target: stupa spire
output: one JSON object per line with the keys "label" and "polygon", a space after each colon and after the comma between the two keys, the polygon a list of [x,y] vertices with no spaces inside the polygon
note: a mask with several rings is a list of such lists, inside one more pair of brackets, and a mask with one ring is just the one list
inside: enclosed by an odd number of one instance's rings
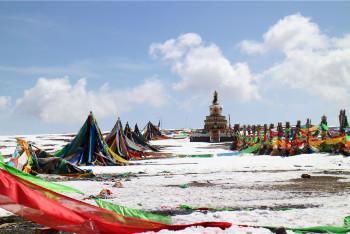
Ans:
{"label": "stupa spire", "polygon": [[213,99],[212,103],[213,105],[217,105],[218,103],[218,94],[216,90],[215,90],[213,95]]}

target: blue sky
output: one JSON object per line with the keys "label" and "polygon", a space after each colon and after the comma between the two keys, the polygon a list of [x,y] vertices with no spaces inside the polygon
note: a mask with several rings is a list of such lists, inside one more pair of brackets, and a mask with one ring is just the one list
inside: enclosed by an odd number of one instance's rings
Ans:
{"label": "blue sky", "polygon": [[200,3],[168,2],[75,2],[46,2],[0,2],[0,106],[1,134],[15,134],[73,132],[78,130],[90,108],[94,111],[102,129],[107,130],[112,127],[117,116],[133,124],[137,122],[142,126],[149,120],[156,122],[161,119],[165,127],[202,127],[204,118],[207,113],[213,91],[218,88],[225,115],[230,113],[232,123],[264,123],[303,120],[310,116],[315,124],[323,113],[328,115],[330,123],[336,124],[339,108],[349,108],[347,91],[350,87],[349,18],[350,3],[344,2],[331,3],[323,2],[247,2]]}

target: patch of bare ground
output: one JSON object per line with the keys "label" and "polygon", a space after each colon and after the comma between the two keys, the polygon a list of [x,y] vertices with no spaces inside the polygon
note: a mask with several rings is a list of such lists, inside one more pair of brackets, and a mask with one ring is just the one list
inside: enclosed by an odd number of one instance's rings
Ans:
{"label": "patch of bare ground", "polygon": [[16,216],[10,216],[6,217],[1,217],[0,220],[0,234],[11,234],[21,234],[26,233],[30,234],[32,233],[36,233],[36,229],[41,228],[42,226],[26,220],[20,217]]}
{"label": "patch of bare ground", "polygon": [[16,142],[16,140],[4,140],[1,142],[6,142],[7,143],[12,142]]}
{"label": "patch of bare ground", "polygon": [[10,154],[7,154],[3,155],[4,159],[7,160],[7,159],[12,157],[12,155]]}
{"label": "patch of bare ground", "polygon": [[63,142],[61,141],[66,142],[71,142],[72,140],[73,139],[61,138],[51,138],[53,139],[49,139],[47,140],[54,141],[58,141]]}
{"label": "patch of bare ground", "polygon": [[79,181],[84,180],[84,181],[88,180],[91,181],[114,182],[117,180],[125,179],[126,180],[131,180],[132,178],[136,178],[143,174],[143,172],[139,172],[137,173],[129,173],[109,174],[104,174],[98,175],[91,177],[72,177],[56,175],[48,174],[39,174],[38,177],[42,178],[48,181],[54,182],[71,181]]}
{"label": "patch of bare ground", "polygon": [[[62,134],[62,136],[71,137],[72,137],[72,138],[76,136],[76,134]],[[104,132],[102,135],[106,135]]]}
{"label": "patch of bare ground", "polygon": [[0,220],[0,234],[24,234],[22,233],[29,234],[43,233],[58,234],[72,234],[68,232],[67,232],[51,230],[51,229],[47,230],[43,229],[45,227],[43,226],[26,220],[18,216],[9,216],[5,217],[1,217]]}
{"label": "patch of bare ground", "polygon": [[52,147],[56,146],[56,144],[43,144],[42,147]]}
{"label": "patch of bare ground", "polygon": [[190,183],[186,184],[191,187],[209,187],[216,186],[216,185],[212,183],[208,180],[206,181],[191,181]]}
{"label": "patch of bare ground", "polygon": [[190,214],[194,212],[200,212],[204,213],[222,211],[242,211],[263,210],[283,211],[287,210],[300,209],[315,208],[319,207],[319,205],[309,204],[285,204],[287,205],[266,206],[241,207],[227,207],[216,209],[212,208],[204,209],[203,208],[199,209],[183,209],[179,208],[175,209],[151,210],[150,212],[162,215],[167,215],[171,216],[180,215],[186,215]]}
{"label": "patch of bare ground", "polygon": [[211,183],[211,182],[207,180],[208,181],[192,181],[188,183],[180,185],[167,185],[164,187],[178,187],[182,188],[195,187],[212,187],[217,185],[218,184]]}
{"label": "patch of bare ground", "polygon": [[315,174],[321,174],[336,175],[350,175],[350,171],[336,170],[323,170],[325,171],[315,172]]}
{"label": "patch of bare ground", "polygon": [[[173,173],[169,171],[162,171],[157,174],[149,174],[141,171],[137,173],[125,173],[103,174],[99,174],[92,178],[82,178],[70,177],[48,174],[39,174],[38,176],[46,180],[55,182],[66,181],[89,180],[96,181],[100,181],[112,179],[117,179],[137,177],[158,177],[183,175],[187,176],[196,175],[200,176],[201,175],[206,175],[220,173],[218,172],[204,172],[198,173],[194,172],[182,173]],[[237,172],[242,173],[260,173],[258,172],[267,173],[279,173],[284,172],[301,171],[301,169],[294,170],[257,170],[249,171],[243,170],[228,172],[229,173],[233,173]],[[189,163],[159,164],[156,165],[170,165],[193,164],[198,164],[196,163]],[[232,187],[234,188],[248,188],[242,186],[238,187]],[[257,186],[251,186],[250,189],[253,189]],[[216,181],[224,180],[226,179],[216,179]],[[225,185],[229,185],[231,183],[225,183]],[[148,165],[153,163],[151,160]],[[226,189],[231,187],[227,187]]]}
{"label": "patch of bare ground", "polygon": [[271,186],[272,189],[280,191],[306,192],[316,192],[337,193],[350,192],[350,182],[346,181],[339,181],[342,179],[347,179],[343,177],[331,176],[311,176],[311,178],[297,178],[287,181],[287,183],[284,182],[280,184],[276,184]]}

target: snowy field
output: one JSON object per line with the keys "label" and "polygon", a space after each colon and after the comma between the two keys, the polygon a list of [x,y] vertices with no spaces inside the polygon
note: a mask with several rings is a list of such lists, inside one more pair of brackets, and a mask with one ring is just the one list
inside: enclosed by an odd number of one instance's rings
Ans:
{"label": "snowy field", "polygon": [[[165,147],[161,151],[178,155],[199,154],[214,154],[213,158],[192,158],[188,157],[134,161],[134,165],[119,167],[84,167],[91,169],[97,175],[97,179],[76,181],[72,180],[59,182],[80,189],[86,195],[68,195],[81,200],[91,195],[96,195],[103,189],[109,189],[113,193],[108,201],[129,207],[168,214],[172,215],[173,224],[206,221],[226,221],[235,224],[263,225],[270,226],[299,227],[327,225],[343,226],[343,217],[350,215],[350,157],[334,156],[317,154],[288,157],[256,156],[250,155],[223,156],[219,157],[215,154],[229,152],[228,146],[222,144],[190,143],[188,139],[155,141],[151,143]],[[71,135],[46,135],[42,136],[24,136],[28,139],[47,149],[57,149],[63,145],[70,139]],[[175,233],[271,233],[268,229],[258,228],[239,228],[233,225],[230,229],[224,230],[213,228],[190,228]],[[201,207],[226,208],[232,208],[236,211],[186,211],[178,207],[182,204]],[[0,150],[4,154],[12,153],[14,144],[13,137],[0,137],[0,146],[7,146]],[[121,181],[123,188],[113,187],[117,179]],[[311,174],[311,179],[302,179],[301,174]],[[164,230],[159,233],[174,233]],[[93,200],[85,199],[86,202],[93,203]],[[2,216],[8,213],[1,211]]]}

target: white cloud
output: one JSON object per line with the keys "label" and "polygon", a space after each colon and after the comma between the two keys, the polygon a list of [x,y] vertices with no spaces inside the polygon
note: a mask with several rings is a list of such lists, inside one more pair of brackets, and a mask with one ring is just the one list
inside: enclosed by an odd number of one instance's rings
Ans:
{"label": "white cloud", "polygon": [[234,98],[234,100],[243,101],[258,99],[259,97],[257,88],[253,82],[253,77],[247,64],[241,63],[231,64],[229,60],[223,55],[220,49],[217,45],[213,44],[206,45],[198,34],[191,33],[181,35],[177,38],[168,40],[163,43],[155,43],[150,46],[150,54],[156,58],[159,58],[171,64],[171,68],[173,73],[180,76],[181,80],[174,84],[173,88],[177,91],[187,91],[194,95],[207,95],[215,89],[218,90],[221,95]]}
{"label": "white cloud", "polygon": [[268,30],[263,36],[263,42],[254,42],[244,41],[240,43],[241,48],[246,52],[251,53],[267,53],[273,50],[281,51],[284,56],[283,60],[271,66],[270,68],[259,74],[261,85],[270,85],[269,89],[280,88],[295,89],[319,97],[330,100],[335,100],[343,102],[347,101],[350,97],[348,90],[350,89],[350,35],[345,35],[344,37],[334,38],[323,34],[316,23],[311,22],[310,18],[305,17],[299,14],[295,14],[284,18],[268,29]]}
{"label": "white cloud", "polygon": [[9,107],[11,99],[10,97],[6,96],[0,96],[0,110],[3,110]]}
{"label": "white cloud", "polygon": [[157,58],[158,56],[162,58],[164,60],[174,60],[181,59],[191,48],[200,46],[202,42],[202,41],[201,37],[197,34],[193,33],[189,33],[181,35],[176,39],[170,39],[168,40],[163,43],[153,43],[150,47],[150,54]]}
{"label": "white cloud", "polygon": [[0,65],[0,71],[16,73],[24,74],[45,75],[51,75],[64,74],[62,75],[69,74],[79,76],[84,76],[93,77],[97,75],[87,69],[82,68],[77,65],[78,64],[72,64],[74,65],[69,65],[65,67],[54,67],[56,66],[50,67],[32,66],[26,67],[4,66]]}
{"label": "white cloud", "polygon": [[310,18],[305,17],[300,14],[296,14],[287,16],[279,21],[271,27],[269,29],[263,36],[263,42],[257,42],[253,41],[245,40],[240,43],[240,47],[243,51],[251,54],[254,53],[262,53],[267,52],[271,50],[279,50],[285,52],[297,49],[321,49],[326,47],[328,40],[326,36],[322,34],[317,24],[311,22]]}
{"label": "white cloud", "polygon": [[350,49],[331,49],[321,52],[314,52],[301,50],[289,52],[287,57],[280,63],[273,66],[263,73],[264,80],[270,80],[274,83],[278,82],[278,85],[284,85],[289,88],[300,89],[315,96],[318,96],[330,100],[347,101],[350,97],[349,93],[350,85]]}
{"label": "white cloud", "polygon": [[12,66],[0,65],[0,71],[6,72],[23,74],[36,75],[39,77],[43,76],[58,77],[64,76],[68,74],[72,76],[94,78],[99,78],[104,77],[106,73],[114,73],[117,71],[122,72],[139,71],[148,69],[152,69],[150,64],[143,63],[137,62],[132,62],[128,60],[123,58],[113,57],[102,57],[98,58],[91,58],[83,59],[67,64],[59,66]]}
{"label": "white cloud", "polygon": [[335,48],[340,48],[347,49],[345,48],[349,49],[350,47],[350,34],[348,34],[343,37],[339,38],[332,38],[332,43],[334,44]]}
{"label": "white cloud", "polygon": [[37,117],[46,122],[73,122],[82,121],[91,109],[97,117],[115,116],[122,112],[129,111],[134,106],[138,104],[147,104],[153,107],[158,107],[164,104],[167,99],[163,86],[158,79],[147,80],[142,84],[133,88],[125,90],[113,90],[108,87],[108,83],[104,85],[97,91],[87,89],[85,79],[80,79],[74,84],[71,83],[68,77],[53,79],[39,78],[35,86],[29,89],[25,90],[24,94],[22,98],[17,99],[15,109],[17,111]]}

